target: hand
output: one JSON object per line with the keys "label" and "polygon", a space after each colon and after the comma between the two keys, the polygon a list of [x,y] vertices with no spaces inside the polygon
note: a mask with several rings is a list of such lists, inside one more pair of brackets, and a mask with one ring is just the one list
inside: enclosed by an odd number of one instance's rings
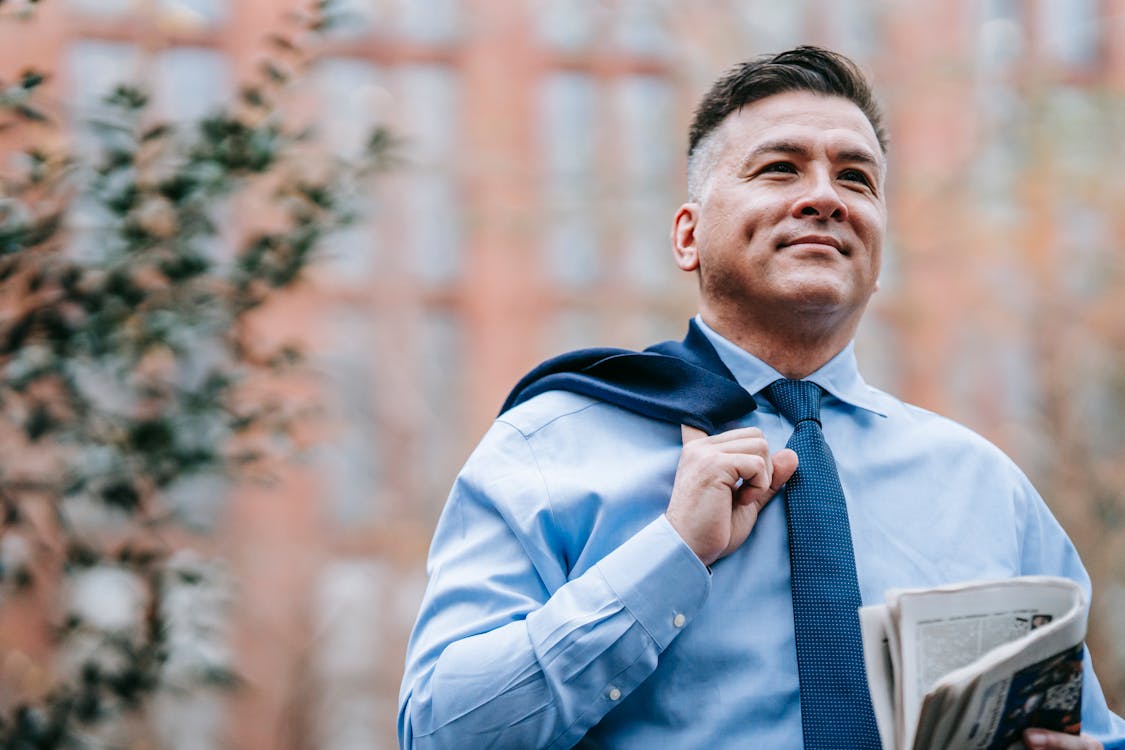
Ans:
{"label": "hand", "polygon": [[1088,736],[1082,735],[1078,736],[1041,729],[1027,729],[1023,735],[1023,743],[1030,750],[1102,750],[1103,744]]}
{"label": "hand", "polygon": [[767,442],[758,428],[741,428],[710,436],[700,430],[684,425],[682,429],[683,447],[666,516],[673,527],[707,566],[731,553],[745,541],[754,525],[762,508],[791,476],[797,467],[797,456],[792,450],[784,449],[770,456]]}

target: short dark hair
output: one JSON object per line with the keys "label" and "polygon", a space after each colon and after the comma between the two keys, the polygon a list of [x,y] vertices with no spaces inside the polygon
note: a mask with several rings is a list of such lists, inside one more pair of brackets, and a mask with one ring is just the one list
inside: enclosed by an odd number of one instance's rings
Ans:
{"label": "short dark hair", "polygon": [[885,154],[887,147],[887,138],[882,122],[882,116],[867,78],[855,63],[841,54],[817,47],[805,45],[778,54],[768,55],[735,66],[715,82],[697,107],[689,133],[688,157],[692,156],[701,141],[721,124],[730,114],[746,105],[775,94],[794,91],[805,91],[848,99],[860,109],[873,127],[879,144]]}

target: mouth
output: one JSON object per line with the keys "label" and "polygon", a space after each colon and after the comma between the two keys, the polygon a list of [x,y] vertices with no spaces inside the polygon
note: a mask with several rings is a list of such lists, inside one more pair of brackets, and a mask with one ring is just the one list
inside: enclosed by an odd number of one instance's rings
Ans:
{"label": "mouth", "polygon": [[779,249],[801,246],[818,246],[836,251],[840,254],[846,256],[850,254],[839,239],[829,235],[804,235],[788,239],[779,244]]}

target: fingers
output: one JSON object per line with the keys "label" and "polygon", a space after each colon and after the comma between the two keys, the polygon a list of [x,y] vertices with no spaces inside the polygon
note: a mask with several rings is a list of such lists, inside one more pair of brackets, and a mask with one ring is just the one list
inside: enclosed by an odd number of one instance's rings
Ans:
{"label": "fingers", "polygon": [[683,446],[665,517],[694,552],[708,565],[737,548],[746,539],[756,520],[760,505],[754,503],[772,495],[773,470],[767,442],[762,432],[755,428],[743,428],[708,436],[696,428],[681,426]]}
{"label": "fingers", "polygon": [[798,459],[797,455],[793,450],[786,448],[779,451],[772,456],[773,475],[770,489],[775,493],[792,477],[798,465]]}
{"label": "fingers", "polygon": [[739,428],[711,435],[698,428],[684,424],[681,427],[682,440],[685,445],[698,440],[706,440],[710,443],[725,449],[731,449],[732,444],[749,441],[765,439],[762,432],[759,428],[751,427]]}
{"label": "fingers", "polygon": [[681,425],[683,448],[682,460],[689,465],[701,466],[714,481],[718,481],[734,490],[746,485],[762,489],[769,489],[773,471],[766,441],[761,431],[756,428],[742,428],[708,436],[701,430],[685,425]]}
{"label": "fingers", "polygon": [[740,504],[755,503],[761,509],[782,487],[792,476],[797,467],[798,461],[796,453],[787,448],[777,452],[771,457],[772,473],[768,486],[762,487],[755,487],[747,486],[737,499]]}
{"label": "fingers", "polygon": [[1103,746],[1100,742],[1088,736],[1083,735],[1079,736],[1039,729],[1027,729],[1023,735],[1024,745],[1030,750],[1102,750]]}
{"label": "fingers", "polygon": [[698,451],[713,450],[712,460],[721,457],[723,463],[730,471],[727,482],[732,488],[741,490],[736,500],[740,505],[755,502],[762,505],[790,479],[797,467],[797,456],[791,449],[784,449],[770,456],[763,433],[757,428],[741,428],[713,435],[688,425],[681,425],[681,433],[684,446],[701,441],[706,442],[692,447],[692,452]]}

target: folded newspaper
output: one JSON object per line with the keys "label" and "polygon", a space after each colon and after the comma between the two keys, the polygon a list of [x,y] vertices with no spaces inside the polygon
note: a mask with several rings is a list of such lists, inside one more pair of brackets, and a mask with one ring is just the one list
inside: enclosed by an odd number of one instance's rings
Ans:
{"label": "folded newspaper", "polygon": [[1086,609],[1082,588],[1068,579],[1036,576],[954,584],[936,588],[888,591],[884,605],[861,607],[860,614],[868,679],[878,727],[885,750],[1008,750],[1027,727],[1042,727],[1076,734],[1080,731],[1083,645],[1086,629]]}

